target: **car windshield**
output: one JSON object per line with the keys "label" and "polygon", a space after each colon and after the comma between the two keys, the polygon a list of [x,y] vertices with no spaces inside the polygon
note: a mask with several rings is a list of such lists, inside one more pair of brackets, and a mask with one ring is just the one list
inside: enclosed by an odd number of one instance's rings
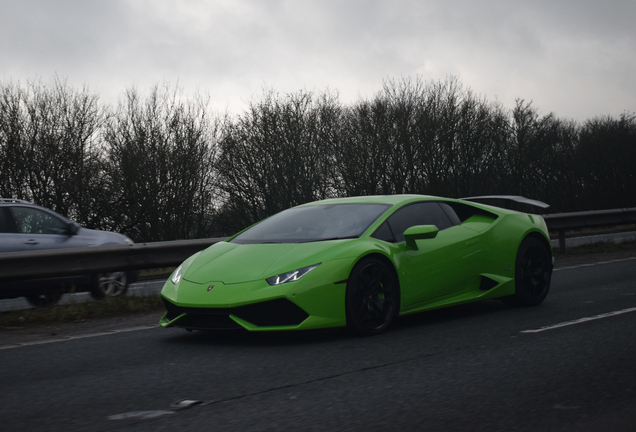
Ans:
{"label": "car windshield", "polygon": [[299,243],[352,238],[356,238],[366,231],[371,224],[391,206],[383,204],[327,204],[292,208],[279,213],[263,221],[235,237],[231,242],[242,244],[280,243]]}

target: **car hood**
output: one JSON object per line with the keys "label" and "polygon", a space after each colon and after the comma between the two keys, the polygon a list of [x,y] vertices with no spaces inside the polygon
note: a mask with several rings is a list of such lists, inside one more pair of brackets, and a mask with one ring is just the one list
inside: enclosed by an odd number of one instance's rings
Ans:
{"label": "car hood", "polygon": [[341,240],[290,244],[239,244],[224,242],[215,244],[200,253],[190,264],[184,272],[183,278],[191,282],[202,283],[217,281],[229,284],[259,280],[298,268],[319,263],[317,262],[309,262],[313,256],[318,255],[322,252],[345,242]]}
{"label": "car hood", "polygon": [[77,238],[85,241],[90,246],[98,246],[120,244],[133,243],[130,239],[124,235],[115,232],[96,230],[80,227],[76,234]]}

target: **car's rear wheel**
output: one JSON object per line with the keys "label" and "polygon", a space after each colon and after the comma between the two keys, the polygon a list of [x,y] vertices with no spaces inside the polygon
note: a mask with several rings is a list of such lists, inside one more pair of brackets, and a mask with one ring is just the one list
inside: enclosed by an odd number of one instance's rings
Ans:
{"label": "car's rear wheel", "polygon": [[104,273],[97,275],[92,284],[90,292],[95,299],[102,299],[106,297],[111,297],[123,295],[126,293],[128,286],[128,280],[126,272],[120,271],[118,272]]}
{"label": "car's rear wheel", "polygon": [[63,295],[63,290],[58,289],[51,290],[39,293],[29,294],[25,296],[26,300],[34,307],[48,307],[57,304]]}
{"label": "car's rear wheel", "polygon": [[544,245],[537,239],[533,237],[527,237],[521,244],[517,253],[515,273],[515,294],[509,297],[501,298],[503,302],[509,305],[516,306],[535,306],[541,303],[547,296],[550,286],[552,270],[553,267],[550,253]]}
{"label": "car's rear wheel", "polygon": [[399,311],[399,288],[397,279],[392,270],[383,262],[377,258],[367,257],[358,262],[352,271],[347,283],[346,300],[347,325],[352,332],[363,335],[373,335],[379,333],[387,328]]}

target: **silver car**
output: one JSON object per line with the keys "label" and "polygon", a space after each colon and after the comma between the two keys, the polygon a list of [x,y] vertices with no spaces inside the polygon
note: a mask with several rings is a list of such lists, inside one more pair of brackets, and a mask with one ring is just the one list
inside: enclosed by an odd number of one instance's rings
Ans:
{"label": "silver car", "polygon": [[[0,198],[0,252],[36,251],[48,249],[71,248],[133,243],[128,237],[117,233],[84,228],[53,211],[22,200]],[[10,282],[0,283],[0,298],[13,298],[23,296],[34,306],[48,306],[56,303],[65,291],[87,291],[97,299],[124,294],[130,282],[136,278],[136,272],[121,272],[108,273]]]}

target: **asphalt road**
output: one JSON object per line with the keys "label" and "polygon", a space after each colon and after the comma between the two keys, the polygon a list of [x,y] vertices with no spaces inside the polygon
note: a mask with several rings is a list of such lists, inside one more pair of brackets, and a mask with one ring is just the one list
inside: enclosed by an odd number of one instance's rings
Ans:
{"label": "asphalt road", "polygon": [[367,338],[354,338],[341,331],[266,334],[186,332],[182,330],[141,327],[125,331],[87,334],[71,340],[42,339],[31,345],[0,345],[0,427],[3,431],[26,430],[153,431],[199,430],[222,431],[286,431],[321,430],[386,431],[390,430],[467,431],[636,431],[636,260],[632,258],[616,262],[560,269],[554,273],[552,292],[540,307],[524,309],[507,308],[496,300],[404,317],[385,334]]}

